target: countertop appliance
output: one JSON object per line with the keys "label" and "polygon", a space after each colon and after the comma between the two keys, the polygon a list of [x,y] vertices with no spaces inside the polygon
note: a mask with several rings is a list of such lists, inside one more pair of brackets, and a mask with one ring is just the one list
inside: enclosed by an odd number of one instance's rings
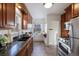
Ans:
{"label": "countertop appliance", "polygon": [[79,17],[77,17],[75,18],[70,20],[68,25],[69,33],[69,39],[71,43],[71,47],[70,45],[71,51],[71,55],[75,56],[79,56]]}

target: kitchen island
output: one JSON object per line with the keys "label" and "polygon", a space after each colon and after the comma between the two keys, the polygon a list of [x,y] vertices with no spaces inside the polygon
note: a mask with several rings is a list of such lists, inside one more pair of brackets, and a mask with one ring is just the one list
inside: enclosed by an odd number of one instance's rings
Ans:
{"label": "kitchen island", "polygon": [[33,48],[33,38],[31,37],[29,38],[25,41],[15,41],[8,45],[4,48],[1,50],[0,51],[0,56],[30,56],[32,52]]}

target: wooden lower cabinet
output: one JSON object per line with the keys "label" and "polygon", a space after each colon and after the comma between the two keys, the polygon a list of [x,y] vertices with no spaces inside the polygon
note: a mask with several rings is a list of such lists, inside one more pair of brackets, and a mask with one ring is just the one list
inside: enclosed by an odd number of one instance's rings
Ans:
{"label": "wooden lower cabinet", "polygon": [[27,52],[28,56],[32,56],[31,55],[33,48],[33,44],[32,39],[27,46]]}
{"label": "wooden lower cabinet", "polygon": [[17,55],[18,56],[25,56],[26,54],[26,48],[25,47],[23,48],[22,49]]}
{"label": "wooden lower cabinet", "polygon": [[29,40],[27,44],[25,43],[26,44],[17,55],[18,56],[31,56],[33,49],[33,39]]}

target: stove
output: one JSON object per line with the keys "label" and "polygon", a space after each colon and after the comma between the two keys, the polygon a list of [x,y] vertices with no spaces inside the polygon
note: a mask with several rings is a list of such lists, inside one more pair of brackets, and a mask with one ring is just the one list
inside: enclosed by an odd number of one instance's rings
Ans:
{"label": "stove", "polygon": [[[70,50],[69,44],[68,46],[66,41],[63,41],[59,39],[58,42],[58,55],[61,56],[68,56],[71,52],[71,48]],[[64,39],[63,38],[63,40],[64,40]]]}

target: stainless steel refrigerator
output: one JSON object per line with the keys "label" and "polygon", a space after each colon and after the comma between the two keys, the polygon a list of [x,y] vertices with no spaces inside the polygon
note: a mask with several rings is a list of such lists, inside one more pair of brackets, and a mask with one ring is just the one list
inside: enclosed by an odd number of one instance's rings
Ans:
{"label": "stainless steel refrigerator", "polygon": [[69,26],[68,25],[69,33],[69,38],[71,42],[71,47],[70,45],[71,49],[71,55],[75,56],[79,56],[79,17],[72,19],[71,20],[68,24]]}

